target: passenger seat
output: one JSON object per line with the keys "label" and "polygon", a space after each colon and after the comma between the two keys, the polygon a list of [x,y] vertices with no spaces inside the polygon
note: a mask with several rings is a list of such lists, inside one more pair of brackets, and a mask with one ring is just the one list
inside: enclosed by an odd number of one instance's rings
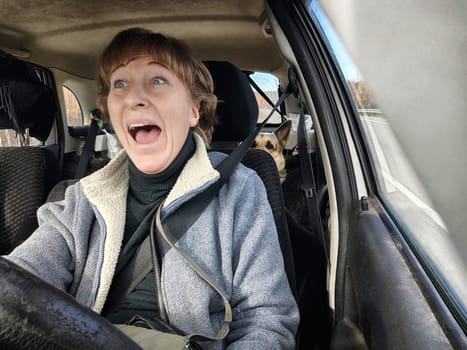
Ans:
{"label": "passenger seat", "polygon": [[0,147],[0,255],[7,254],[15,247],[24,241],[38,226],[36,215],[37,209],[44,203],[51,188],[57,182],[59,174],[57,158],[49,148],[28,146],[26,147]]}
{"label": "passenger seat", "polygon": [[[36,212],[39,206],[45,202],[48,192],[58,180],[60,176],[59,158],[61,147],[57,144],[48,146],[0,147],[0,255],[7,254],[30,235],[37,226]],[[25,139],[25,135],[45,143],[55,122],[60,120],[60,112],[55,91],[48,84],[49,80],[44,77],[53,74],[45,68],[20,60],[13,56],[0,50],[0,129],[10,129],[15,131],[18,137]]]}

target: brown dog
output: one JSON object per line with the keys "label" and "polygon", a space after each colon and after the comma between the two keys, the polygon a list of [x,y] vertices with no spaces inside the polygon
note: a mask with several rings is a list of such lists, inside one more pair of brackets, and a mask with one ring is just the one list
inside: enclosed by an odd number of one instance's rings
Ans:
{"label": "brown dog", "polygon": [[285,158],[283,153],[291,128],[292,124],[291,120],[289,120],[280,125],[278,129],[271,133],[259,133],[256,137],[252,147],[254,148],[263,150],[270,153],[276,163],[279,172],[281,183],[285,180],[287,174],[285,166]]}

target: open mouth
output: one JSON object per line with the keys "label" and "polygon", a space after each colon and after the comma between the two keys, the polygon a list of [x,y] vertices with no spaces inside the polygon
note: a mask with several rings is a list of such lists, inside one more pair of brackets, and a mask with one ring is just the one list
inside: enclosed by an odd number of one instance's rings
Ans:
{"label": "open mouth", "polygon": [[139,144],[147,144],[156,141],[160,134],[162,130],[157,125],[147,124],[132,124],[128,126],[128,131],[134,140]]}

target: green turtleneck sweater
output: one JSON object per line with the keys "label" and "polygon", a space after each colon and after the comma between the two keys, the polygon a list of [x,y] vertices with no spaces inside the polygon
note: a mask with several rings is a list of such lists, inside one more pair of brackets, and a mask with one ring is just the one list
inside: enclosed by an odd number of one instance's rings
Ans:
{"label": "green turtleneck sweater", "polygon": [[[138,170],[131,160],[129,160],[129,189],[127,199],[126,221],[122,249],[118,261],[114,281],[118,278],[121,271],[132,259],[137,249],[149,233],[151,221],[154,213],[173,187],[184,166],[195,150],[195,143],[191,131],[182,149],[172,164],[163,172],[156,174],[145,174]],[[129,294],[115,307],[104,316],[114,323],[124,323],[128,321],[136,314],[152,317],[156,316],[158,310],[156,302],[155,277],[152,271],[141,281],[133,291]]]}

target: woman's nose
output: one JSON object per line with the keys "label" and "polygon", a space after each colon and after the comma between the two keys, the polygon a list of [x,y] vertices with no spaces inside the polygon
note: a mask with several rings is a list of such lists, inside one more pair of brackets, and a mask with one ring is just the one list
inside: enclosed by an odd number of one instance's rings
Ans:
{"label": "woman's nose", "polygon": [[134,109],[140,108],[144,108],[148,106],[148,99],[147,94],[144,88],[144,87],[137,85],[130,87],[130,90],[127,95],[127,102],[130,107]]}

